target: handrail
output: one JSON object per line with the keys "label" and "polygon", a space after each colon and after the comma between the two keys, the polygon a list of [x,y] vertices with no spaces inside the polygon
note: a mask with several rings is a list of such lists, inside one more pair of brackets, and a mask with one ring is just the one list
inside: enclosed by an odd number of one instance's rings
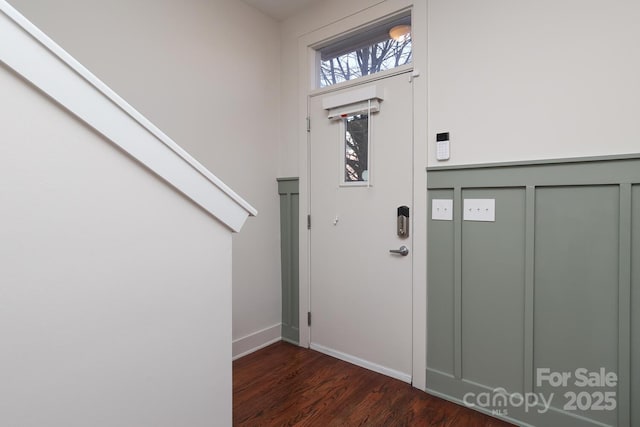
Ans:
{"label": "handrail", "polygon": [[[172,166],[176,168],[175,172],[168,166],[169,158],[156,147],[149,145],[142,147],[139,141],[128,141],[115,129],[109,129],[109,125],[97,115],[97,110],[108,113],[112,118],[116,116],[115,107],[119,112],[119,120],[122,125],[125,117],[132,120],[172,153],[173,157],[178,159],[220,191],[237,205],[248,215],[255,216],[258,211],[230,188],[162,131],[21,14],[5,0],[0,0],[0,61],[32,83],[61,105],[140,161],[161,177],[236,231],[239,229],[238,221],[231,221],[233,225],[220,217],[220,210],[211,206],[212,200],[204,201],[199,199],[203,189],[201,183],[192,186],[193,174],[175,164],[175,160],[171,160]],[[93,110],[80,103],[94,103]],[[15,24],[12,29],[5,17]],[[219,203],[224,198],[214,197]],[[151,152],[145,154],[145,149]]]}

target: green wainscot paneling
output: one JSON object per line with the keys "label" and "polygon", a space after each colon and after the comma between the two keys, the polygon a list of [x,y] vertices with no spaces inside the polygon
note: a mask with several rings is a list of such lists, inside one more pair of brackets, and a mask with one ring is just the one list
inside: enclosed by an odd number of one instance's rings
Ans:
{"label": "green wainscot paneling", "polygon": [[280,199],[281,258],[282,292],[282,338],[298,345],[299,339],[299,189],[298,178],[281,178],[277,180]]}
{"label": "green wainscot paneling", "polygon": [[[428,172],[428,199],[452,199],[455,207],[452,222],[427,219],[428,244],[427,389],[431,393],[521,425],[550,426],[640,426],[640,155],[621,156],[485,165],[429,168]],[[461,209],[465,199],[495,199],[495,222],[464,221]]]}
{"label": "green wainscot paneling", "polygon": [[462,379],[494,388],[500,387],[515,391],[523,389],[524,309],[525,261],[525,190],[520,188],[498,189],[467,189],[462,192],[463,199],[495,199],[497,215],[496,222],[462,221],[462,293],[461,297],[462,315],[461,331],[462,343]]}
{"label": "green wainscot paneling", "polygon": [[[618,372],[618,302],[619,188],[614,186],[584,186],[580,187],[551,187],[536,189],[535,285],[534,312],[534,370],[546,368],[554,372],[570,372],[575,378],[575,369],[582,368],[597,372],[603,366],[607,371]],[[554,386],[547,381],[533,391],[558,395],[552,406],[560,411],[569,401],[561,396],[570,391],[578,393],[585,389],[574,386],[574,377],[564,386]],[[587,411],[576,410],[575,413],[608,425],[616,425],[616,412],[599,410]]]}
{"label": "green wainscot paneling", "polygon": [[631,363],[632,384],[631,385],[631,403],[632,412],[631,425],[636,426],[640,426],[640,321],[640,185],[634,185],[632,191],[632,251],[631,272],[632,276],[631,303],[631,316],[632,322],[630,334],[632,338]]}
{"label": "green wainscot paneling", "polygon": [[[431,286],[428,287],[427,300],[427,323],[439,326],[431,330],[427,337],[428,365],[430,369],[454,377],[454,341],[455,337],[454,328],[454,291],[454,221],[436,221],[429,219],[428,227],[431,237],[428,241],[428,250],[427,265]],[[445,190],[434,190],[429,193],[429,218],[431,218],[431,199],[453,199],[453,191]]]}

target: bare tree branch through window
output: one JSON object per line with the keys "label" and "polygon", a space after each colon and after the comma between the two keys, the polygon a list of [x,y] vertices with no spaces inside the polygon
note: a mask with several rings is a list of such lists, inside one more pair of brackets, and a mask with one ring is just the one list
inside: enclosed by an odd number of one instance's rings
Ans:
{"label": "bare tree branch through window", "polygon": [[321,62],[320,71],[321,87],[327,86],[365,76],[411,63],[412,59],[412,53],[411,38],[409,34],[404,40],[400,41],[390,39],[362,48],[353,51]]}

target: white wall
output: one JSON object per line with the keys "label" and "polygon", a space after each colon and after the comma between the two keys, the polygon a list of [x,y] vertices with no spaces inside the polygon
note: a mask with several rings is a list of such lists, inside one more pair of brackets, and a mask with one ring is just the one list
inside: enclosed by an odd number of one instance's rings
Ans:
{"label": "white wall", "polygon": [[[636,42],[640,37],[640,3],[628,0],[605,2],[594,0],[575,0],[560,2],[549,0],[534,2],[498,0],[428,0],[428,61],[429,143],[428,162],[429,166],[588,156],[640,152],[640,122],[636,117],[640,107],[640,53]],[[282,38],[282,140],[279,158],[279,175],[298,176],[298,134],[289,121],[297,108],[297,56],[289,54],[296,49],[298,37],[329,23],[379,3],[375,0],[343,3],[329,0],[283,23]],[[445,163],[435,160],[435,133],[451,132],[451,159]]]}
{"label": "white wall", "polygon": [[0,115],[2,122],[0,153],[0,273],[2,307],[0,321],[0,425],[27,427],[198,426],[231,425],[231,235],[226,227],[12,73],[0,65]]}
{"label": "white wall", "polygon": [[279,35],[277,23],[244,3],[236,0],[141,0],[83,1],[9,0],[16,8],[215,174],[258,209],[259,215],[248,220],[242,232],[234,236],[233,297],[233,338],[239,338],[280,323],[281,312],[279,228],[279,206],[276,181],[279,111],[277,107],[280,95],[279,54]]}
{"label": "white wall", "polygon": [[[633,1],[572,0],[568,1],[450,0],[429,0],[429,19],[429,165],[459,164],[572,157],[640,152],[640,79],[640,50],[637,43],[640,38],[640,2]],[[451,161],[438,163],[435,158],[435,133],[444,131],[451,132]]]}

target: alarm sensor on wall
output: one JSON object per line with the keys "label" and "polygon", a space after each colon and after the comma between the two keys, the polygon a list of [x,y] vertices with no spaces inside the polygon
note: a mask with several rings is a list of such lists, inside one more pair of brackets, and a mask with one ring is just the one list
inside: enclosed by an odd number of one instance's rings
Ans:
{"label": "alarm sensor on wall", "polygon": [[442,133],[437,133],[436,138],[436,159],[439,161],[444,161],[449,160],[450,156],[450,149],[449,132]]}

